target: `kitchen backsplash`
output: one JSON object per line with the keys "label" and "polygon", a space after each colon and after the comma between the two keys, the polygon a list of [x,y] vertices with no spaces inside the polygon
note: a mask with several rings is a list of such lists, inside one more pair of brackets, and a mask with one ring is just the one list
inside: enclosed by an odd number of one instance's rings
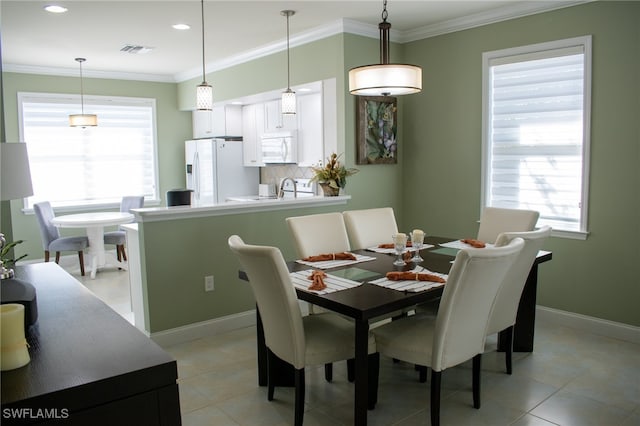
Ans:
{"label": "kitchen backsplash", "polygon": [[295,179],[302,178],[313,178],[313,173],[311,167],[299,167],[294,164],[288,164],[286,165],[268,165],[270,166],[260,168],[260,183],[272,184],[278,187],[281,179],[287,177],[291,177]]}

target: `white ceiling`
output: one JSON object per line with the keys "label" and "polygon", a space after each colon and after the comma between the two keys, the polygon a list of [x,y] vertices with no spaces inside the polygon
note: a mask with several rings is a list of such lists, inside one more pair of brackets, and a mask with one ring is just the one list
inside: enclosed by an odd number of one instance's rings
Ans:
{"label": "white ceiling", "polygon": [[[78,65],[73,58],[84,57],[88,60],[83,64],[84,76],[119,78],[134,78],[159,81],[181,81],[198,76],[202,71],[202,45],[200,0],[159,1],[155,0],[126,1],[72,0],[33,1],[29,0],[9,1],[1,0],[0,7],[3,71],[10,71],[68,75],[77,75]],[[286,18],[280,15],[281,10],[290,9],[297,12],[290,19],[291,46],[345,31],[377,38],[377,24],[381,21],[382,1],[359,0],[355,1],[320,0],[284,1],[204,0],[207,73],[258,55],[271,53],[286,47]],[[510,18],[580,3],[585,0],[547,1],[497,0],[493,1],[475,0],[470,1],[388,0],[388,20],[392,25],[392,41],[404,42]],[[151,53],[135,55],[119,51],[127,43],[155,48]],[[50,14],[42,8],[48,4],[58,4],[69,8],[65,14]],[[192,29],[185,31],[174,30],[171,26],[177,23],[188,23]],[[372,63],[378,62],[378,57],[370,59]]]}

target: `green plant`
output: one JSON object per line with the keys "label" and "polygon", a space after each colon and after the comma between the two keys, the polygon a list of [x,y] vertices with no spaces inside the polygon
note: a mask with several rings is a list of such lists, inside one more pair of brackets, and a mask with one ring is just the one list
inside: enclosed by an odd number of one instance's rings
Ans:
{"label": "green plant", "polygon": [[23,242],[23,240],[18,240],[10,243],[6,243],[3,235],[1,239],[0,261],[5,268],[10,269],[20,260],[26,257],[27,253],[15,259],[8,257],[13,248],[17,245]]}
{"label": "green plant", "polygon": [[326,183],[333,188],[344,188],[346,185],[346,177],[350,176],[358,172],[360,170],[353,168],[347,168],[338,160],[339,156],[335,153],[332,153],[327,162],[323,167],[312,167],[314,174],[311,180],[322,183]]}

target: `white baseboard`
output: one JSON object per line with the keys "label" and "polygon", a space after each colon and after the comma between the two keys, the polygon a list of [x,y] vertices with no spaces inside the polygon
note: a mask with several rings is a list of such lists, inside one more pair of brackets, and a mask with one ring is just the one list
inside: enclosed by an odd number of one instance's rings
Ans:
{"label": "white baseboard", "polygon": [[559,310],[538,305],[536,309],[536,321],[539,320],[570,327],[600,335],[637,344],[640,344],[640,327],[630,325],[575,313]]}
{"label": "white baseboard", "polygon": [[205,337],[223,333],[242,328],[252,326],[256,324],[256,310],[251,310],[235,314],[206,321],[191,324],[184,326],[162,331],[155,333],[151,333],[150,338],[160,346],[165,347]]}

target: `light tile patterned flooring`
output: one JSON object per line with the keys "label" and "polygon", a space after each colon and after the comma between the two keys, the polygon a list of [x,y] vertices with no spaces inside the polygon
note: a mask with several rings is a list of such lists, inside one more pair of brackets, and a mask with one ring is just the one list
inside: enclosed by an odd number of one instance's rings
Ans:
{"label": "light tile patterned flooring", "polygon": [[[640,345],[608,338],[566,327],[539,321],[536,326],[535,351],[530,354],[515,354],[513,375],[504,374],[504,355],[495,352],[495,339],[488,342],[488,352],[483,356],[482,375],[482,406],[478,411],[471,406],[471,368],[469,363],[444,371],[441,425],[484,425],[545,426],[554,425],[605,426],[640,425]],[[165,348],[178,362],[182,418],[184,426],[289,425],[293,423],[293,388],[276,388],[274,401],[267,402],[266,389],[257,386],[255,327],[250,327]],[[379,405],[368,414],[369,424],[375,426],[408,426],[429,424],[429,384],[420,384],[412,366],[381,358]],[[346,364],[342,362],[335,365],[333,383],[325,382],[322,367],[307,369],[305,425],[349,426],[353,424],[353,385],[346,380]],[[129,306],[128,272],[107,269],[99,272],[95,280],[80,276],[75,263],[66,266],[71,273],[108,304],[131,321],[132,315]]]}

